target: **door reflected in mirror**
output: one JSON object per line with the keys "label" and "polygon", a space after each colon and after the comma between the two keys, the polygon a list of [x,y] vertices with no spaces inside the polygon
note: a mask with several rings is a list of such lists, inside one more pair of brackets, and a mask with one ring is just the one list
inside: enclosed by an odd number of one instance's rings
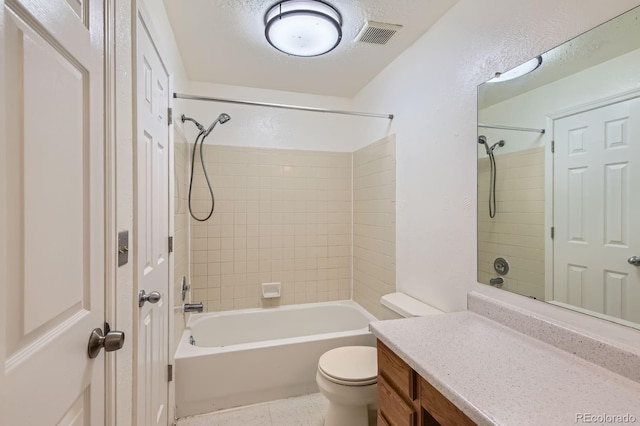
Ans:
{"label": "door reflected in mirror", "polygon": [[[539,66],[520,76],[503,82],[499,77],[478,87],[478,281],[482,283],[631,326],[640,328],[640,258],[634,263],[634,258],[640,256],[640,158],[640,6],[579,36],[539,56]],[[504,274],[503,261],[509,266]]]}

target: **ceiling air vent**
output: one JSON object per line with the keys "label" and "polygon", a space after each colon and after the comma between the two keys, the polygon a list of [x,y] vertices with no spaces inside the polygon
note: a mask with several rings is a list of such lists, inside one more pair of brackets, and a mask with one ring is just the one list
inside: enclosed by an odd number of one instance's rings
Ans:
{"label": "ceiling air vent", "polygon": [[402,28],[402,25],[383,23],[371,21],[367,21],[362,29],[356,38],[356,41],[373,44],[384,45],[388,42],[395,33]]}

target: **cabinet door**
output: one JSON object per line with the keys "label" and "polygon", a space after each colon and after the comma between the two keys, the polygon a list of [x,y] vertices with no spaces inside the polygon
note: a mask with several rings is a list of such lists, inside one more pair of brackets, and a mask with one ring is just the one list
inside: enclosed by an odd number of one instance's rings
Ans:
{"label": "cabinet door", "polygon": [[477,425],[470,419],[458,408],[423,378],[420,378],[420,400],[422,408],[422,424],[427,425],[438,424],[442,426],[472,426]]}
{"label": "cabinet door", "polygon": [[379,417],[382,416],[386,423],[377,423],[380,425],[389,424],[393,426],[416,426],[417,413],[413,406],[408,404],[403,398],[399,396],[384,378],[383,376],[379,376],[378,381],[378,399]]}
{"label": "cabinet door", "polygon": [[378,366],[380,375],[383,375],[389,384],[400,394],[412,401],[417,399],[417,389],[415,377],[415,372],[402,360],[386,346],[382,342],[378,341]]}

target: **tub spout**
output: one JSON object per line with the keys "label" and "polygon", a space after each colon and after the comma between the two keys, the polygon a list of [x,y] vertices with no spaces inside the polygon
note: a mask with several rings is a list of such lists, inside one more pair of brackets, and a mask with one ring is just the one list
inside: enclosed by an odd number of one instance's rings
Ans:
{"label": "tub spout", "polygon": [[186,303],[183,305],[183,309],[185,313],[188,312],[195,312],[202,313],[203,311],[203,303],[201,302],[199,303]]}

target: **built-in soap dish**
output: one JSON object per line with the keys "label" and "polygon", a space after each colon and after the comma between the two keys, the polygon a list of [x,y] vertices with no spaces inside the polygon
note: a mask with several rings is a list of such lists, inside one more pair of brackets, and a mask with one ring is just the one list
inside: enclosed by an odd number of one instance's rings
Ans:
{"label": "built-in soap dish", "polygon": [[262,298],[266,299],[279,298],[281,295],[281,282],[274,282],[272,283],[262,283]]}

